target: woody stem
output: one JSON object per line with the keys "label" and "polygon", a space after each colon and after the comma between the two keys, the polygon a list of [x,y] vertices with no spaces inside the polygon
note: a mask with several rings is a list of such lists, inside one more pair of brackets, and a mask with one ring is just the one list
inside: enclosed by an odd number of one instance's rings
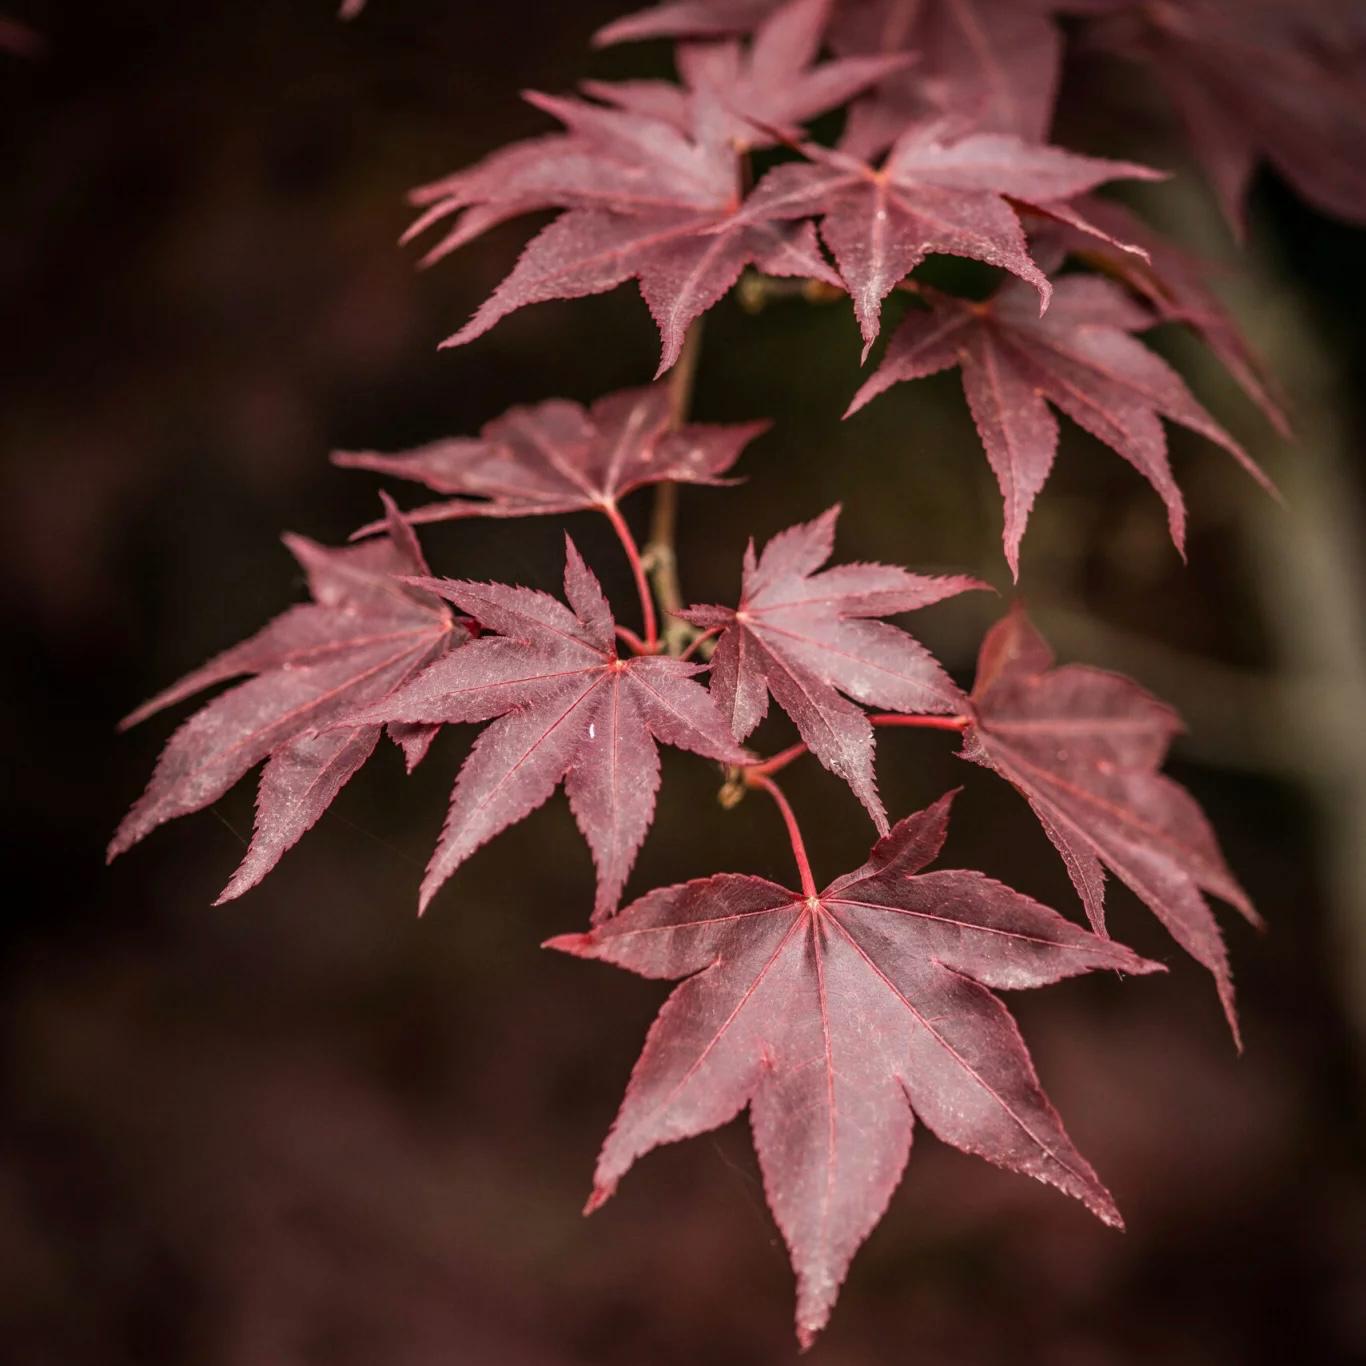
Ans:
{"label": "woody stem", "polygon": [[[678,492],[676,483],[667,482],[657,485],[649,540],[645,549],[644,558],[659,606],[669,618],[663,630],[667,653],[678,655],[687,643],[693,629],[675,615],[684,605],[677,569],[676,542],[678,502]],[[699,318],[689,329],[679,358],[669,378],[670,426],[676,432],[686,421],[691,407],[700,348],[702,322]]]}
{"label": "woody stem", "polygon": [[809,860],[795,814],[784,794],[775,782],[763,773],[750,769],[745,772],[745,784],[766,791],[776,803],[785,822],[800,877],[803,894],[810,899],[816,897],[816,888]]}

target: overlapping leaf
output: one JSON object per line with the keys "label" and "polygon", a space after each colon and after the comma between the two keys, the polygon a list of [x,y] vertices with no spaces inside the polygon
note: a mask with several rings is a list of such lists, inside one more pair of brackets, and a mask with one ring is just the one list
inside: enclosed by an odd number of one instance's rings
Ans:
{"label": "overlapping leaf", "polygon": [[1072,1143],[1045,1095],[1014,1021],[993,990],[1036,987],[1100,968],[1141,974],[1159,969],[1120,946],[1095,936],[1028,898],[976,872],[920,872],[943,847],[951,797],[900,822],[873,850],[866,864],[812,896],[751,876],[722,875],[650,893],[592,932],[550,940],[550,946],[578,956],[601,959],[654,979],[686,978],[662,1008],[634,1070],[623,1104],[599,1158],[590,1210],[605,1201],[634,1162],[654,1147],[714,1129],[748,1106],[768,1200],[789,1248],[798,1283],[796,1325],[804,1346],[825,1326],[853,1255],[882,1215],[907,1163],[915,1116],[944,1142],[1060,1188],[1114,1226],[1121,1222],[1112,1198]]}
{"label": "overlapping leaf", "polygon": [[1060,854],[1096,932],[1105,933],[1104,868],[1108,868],[1151,909],[1182,947],[1212,973],[1235,1039],[1238,1033],[1231,971],[1221,933],[1201,890],[1230,903],[1255,924],[1259,920],[1247,896],[1228,869],[1206,817],[1187,791],[1158,771],[1180,723],[1175,713],[1125,677],[1082,666],[1054,667],[1054,656],[1022,611],[1016,610],[991,630],[982,647],[972,701],[973,723],[965,733],[963,757],[999,773],[1026,798]]}
{"label": "overlapping leaf", "polygon": [[[203,707],[175,733],[161,757],[145,793],[124,819],[108,849],[112,860],[162,823],[210,806],[260,761],[267,760],[259,786],[255,832],[248,853],[219,900],[235,898],[259,882],[314,823],[375,749],[382,727],[380,722],[338,724],[358,709],[381,700],[468,637],[465,628],[438,598],[395,577],[428,572],[414,535],[390,507],[389,537],[356,547],[332,550],[298,536],[285,541],[306,574],[314,602],[290,609],[254,636],[222,654],[141,707],[123,722],[128,727],[205,689],[244,673],[256,675]],[[393,726],[391,736],[404,749],[410,768],[423,756],[434,732],[429,726]]]}
{"label": "overlapping leaf", "polygon": [[789,128],[837,106],[910,64],[909,53],[862,55],[816,64],[832,0],[791,0],[760,22],[748,51],[737,41],[681,45],[676,60],[685,88],[664,81],[586,82],[583,87],[592,95],[627,110],[666,121],[685,132],[697,125],[699,99],[720,107],[728,117],[721,130],[736,147],[747,149],[772,145],[771,128]]}
{"label": "overlapping leaf", "polygon": [[1230,222],[1241,228],[1247,191],[1259,162],[1266,158],[1313,206],[1349,221],[1366,224],[1366,28],[1354,0],[1238,0],[1164,0],[1159,4],[1113,6],[1120,12],[1095,22],[1089,33],[1092,43],[1126,59],[1144,61],[1171,98]]}
{"label": "overlapping leaf", "polygon": [[551,400],[532,406],[517,407],[485,426],[478,438],[443,440],[399,455],[341,452],[332,457],[337,465],[374,471],[414,481],[453,498],[405,513],[408,522],[423,523],[470,517],[517,517],[610,508],[632,491],[660,481],[719,485],[746,445],[769,426],[766,422],[724,426],[694,424],[673,430],[668,388],[654,386],[607,395],[587,409],[569,400]]}
{"label": "overlapping leaf", "polygon": [[851,413],[896,383],[961,366],[966,397],[1003,496],[1005,511],[1004,542],[1008,562],[1018,576],[1019,547],[1032,505],[1050,472],[1058,443],[1058,426],[1050,402],[1129,461],[1156,489],[1166,504],[1171,535],[1179,549],[1184,546],[1185,506],[1169,464],[1162,417],[1177,422],[1223,446],[1263,487],[1273,488],[1257,465],[1196,401],[1174,369],[1128,334],[1153,326],[1158,318],[1111,282],[1090,276],[1068,276],[1058,281],[1048,313],[1039,317],[1030,291],[1011,281],[985,304],[924,290],[929,309],[909,314],[892,341],[880,367],[855,396]]}
{"label": "overlapping leaf", "polygon": [[792,527],[774,537],[757,557],[752,541],[745,553],[739,606],[695,606],[681,615],[698,627],[723,631],[712,659],[711,692],[738,740],[749,736],[766,714],[770,693],[796,725],[804,741],[824,766],[848,782],[883,834],[887,829],[886,815],[875,785],[873,728],[863,710],[848,700],[906,713],[955,714],[967,700],[929,652],[906,632],[876,618],[914,610],[985,585],[966,577],[926,577],[881,564],[847,564],[819,572],[832,553],[838,506],[812,522]]}
{"label": "overlapping leaf", "polygon": [[976,131],[1010,133],[1035,142],[1046,139],[1052,123],[1062,59],[1062,35],[1052,16],[1067,5],[1050,0],[852,0],[840,6],[831,36],[834,49],[845,54],[909,52],[917,58],[913,67],[880,83],[875,93],[853,108],[844,147],[866,157],[889,147],[909,124],[939,114],[959,118]]}
{"label": "overlapping leaf", "polygon": [[734,765],[746,761],[707,691],[694,678],[702,667],[659,655],[619,659],[612,616],[598,582],[566,537],[565,591],[569,608],[547,594],[521,587],[437,579],[416,581],[423,590],[450,601],[492,632],[444,658],[357,719],[423,725],[488,721],[457,778],[445,826],[421,888],[423,908],[455,869],[482,845],[541,806],[563,780],[574,816],[592,852],[598,875],[596,917],[611,914],[653,817],[660,772],[656,740]]}
{"label": "overlapping leaf", "polygon": [[529,100],[564,123],[568,132],[511,145],[472,168],[417,193],[417,202],[429,205],[412,233],[459,214],[455,225],[427,259],[436,259],[504,220],[547,207],[569,210],[534,237],[511,273],[447,345],[461,345],[481,335],[509,313],[532,303],[597,295],[635,278],[662,336],[661,374],[676,362],[689,324],[725,295],[749,263],[769,274],[839,282],[822,257],[811,225],[738,214],[741,200],[739,155],[727,132],[734,120],[708,88],[695,92],[690,103],[695,126],[686,133],[664,121],[580,101],[532,95]]}
{"label": "overlapping leaf", "polygon": [[1057,148],[1030,144],[1012,135],[976,134],[947,140],[943,124],[918,124],[901,135],[879,168],[845,154],[808,146],[809,161],[776,166],[757,186],[740,215],[765,223],[810,216],[821,217],[821,235],[833,254],[855,308],[867,353],[879,333],[881,305],[889,293],[929,254],[940,253],[968,257],[1008,270],[1037,289],[1044,308],[1052,291],[1046,276],[1031,256],[1016,206],[1061,204],[1115,178],[1155,179],[1159,174],[1137,165],[1074,155]]}
{"label": "overlapping leaf", "polygon": [[[1151,305],[1162,321],[1179,323],[1198,333],[1231,375],[1282,435],[1290,435],[1290,423],[1276,388],[1236,322],[1208,284],[1217,267],[1186,252],[1145,223],[1127,207],[1112,201],[1085,199],[1074,206],[1087,222],[1113,240],[1057,222],[1048,231],[1062,247],[1119,279]],[[1128,243],[1141,248],[1141,254],[1116,244]]]}

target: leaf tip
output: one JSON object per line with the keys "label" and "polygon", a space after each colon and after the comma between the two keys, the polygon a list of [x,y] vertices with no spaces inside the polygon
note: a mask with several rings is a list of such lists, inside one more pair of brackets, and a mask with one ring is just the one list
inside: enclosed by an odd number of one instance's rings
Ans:
{"label": "leaf tip", "polygon": [[543,941],[539,947],[581,957],[589,955],[594,939],[592,931],[561,934]]}
{"label": "leaf tip", "polygon": [[604,1205],[612,1196],[615,1192],[615,1184],[608,1185],[596,1185],[585,1203],[582,1213],[585,1217],[594,1213]]}

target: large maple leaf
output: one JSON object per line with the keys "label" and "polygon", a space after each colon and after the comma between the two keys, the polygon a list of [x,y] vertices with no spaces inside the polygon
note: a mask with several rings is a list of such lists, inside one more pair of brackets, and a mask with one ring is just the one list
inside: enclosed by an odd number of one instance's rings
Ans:
{"label": "large maple leaf", "polygon": [[1160,174],[1142,166],[1075,155],[1057,148],[1030,144],[1012,135],[992,134],[947,137],[944,123],[937,122],[912,126],[897,140],[879,168],[840,152],[806,146],[809,162],[782,164],[769,172],[746,202],[740,217],[770,224],[778,219],[820,216],[822,236],[833,254],[851,298],[868,353],[879,332],[881,305],[889,293],[930,254],[943,253],[976,259],[1012,272],[1036,289],[1045,308],[1051,295],[1050,282],[1031,256],[1016,206],[1061,204],[1115,178],[1158,179]]}
{"label": "large maple leaf", "polygon": [[810,224],[767,221],[755,211],[741,217],[740,156],[728,132],[733,120],[710,87],[695,92],[690,105],[696,126],[685,133],[666,121],[576,100],[530,95],[529,100],[561,121],[569,132],[513,144],[476,166],[416,193],[414,199],[429,206],[409,235],[458,214],[456,225],[427,258],[432,261],[506,219],[549,207],[568,210],[530,241],[515,268],[467,323],[442,345],[459,346],[481,335],[507,314],[532,303],[600,294],[634,278],[659,328],[663,345],[660,374],[676,362],[689,324],[726,294],[749,263],[770,274],[839,282],[824,260]]}
{"label": "large maple leaf", "polygon": [[493,721],[480,735],[457,778],[446,823],[421,888],[423,908],[455,869],[481,846],[543,804],[563,780],[573,814],[591,850],[597,870],[596,918],[611,913],[653,818],[660,771],[656,740],[732,765],[747,761],[706,690],[694,678],[705,667],[661,656],[618,658],[613,618],[597,580],[566,537],[565,592],[570,608],[547,594],[522,587],[440,579],[418,579],[419,587],[451,602],[496,635],[481,637],[440,661],[357,719],[421,725]]}
{"label": "large maple leaf", "polygon": [[[307,576],[313,602],[290,609],[253,637],[228,650],[139,708],[122,723],[125,728],[212,686],[244,673],[256,675],[208,704],[179,728],[165,748],[146,791],[122,822],[108,849],[112,860],[162,823],[210,806],[261,760],[266,760],[258,792],[255,831],[248,852],[219,900],[226,901],[256,885],[322,814],[374,751],[383,726],[374,722],[337,725],[351,713],[392,692],[468,637],[466,628],[438,598],[398,578],[429,572],[412,532],[389,503],[388,539],[333,550],[298,536],[284,539]],[[405,751],[410,769],[423,756],[433,736],[432,727],[394,725],[390,735]]]}
{"label": "large maple leaf", "polygon": [[1121,12],[1096,22],[1089,32],[1090,41],[1126,59],[1146,62],[1171,99],[1230,222],[1241,230],[1247,191],[1258,164],[1265,158],[1316,208],[1356,223],[1366,223],[1366,42],[1358,5],[1334,0],[1238,0],[1161,0],[1157,3],[1114,5]]}
{"label": "large maple leaf", "polygon": [[1181,721],[1172,710],[1125,677],[1083,666],[1054,667],[1054,655],[1021,610],[1016,609],[988,634],[981,651],[962,757],[998,772],[1026,798],[1062,858],[1095,930],[1105,933],[1104,868],[1108,868],[1150,908],[1180,945],[1212,973],[1231,1028],[1238,1038],[1231,969],[1218,925],[1201,889],[1235,906],[1252,923],[1261,921],[1227,866],[1205,815],[1187,791],[1158,771]]}
{"label": "large maple leaf", "polygon": [[416,524],[471,517],[518,517],[598,509],[609,513],[632,491],[660,481],[712,485],[728,483],[723,477],[749,442],[769,427],[765,422],[724,426],[695,424],[673,429],[669,389],[660,385],[605,395],[587,410],[573,401],[557,399],[512,409],[483,428],[478,438],[441,440],[402,454],[338,452],[333,462],[415,481],[452,498],[405,513],[405,519]]}
{"label": "large maple leaf", "polygon": [[861,868],[817,893],[811,884],[798,892],[753,876],[722,875],[652,892],[591,933],[553,939],[549,946],[581,957],[601,959],[657,980],[686,978],[664,1005],[649,1034],[598,1162],[590,1210],[605,1202],[634,1161],[656,1146],[716,1129],[748,1105],[767,1197],[790,1252],[798,1283],[796,1327],[804,1346],[825,1326],[853,1255],[883,1213],[908,1161],[914,1116],[944,1142],[1058,1187],[1114,1226],[1122,1223],[1111,1196],[1073,1145],[1044,1093],[1014,1021],[993,990],[1036,987],[1100,968],[1143,974],[1161,969],[980,873],[961,871],[920,872],[940,853],[952,796],[898,823]]}
{"label": "large maple leaf", "polygon": [[752,541],[745,551],[739,606],[695,606],[681,614],[694,625],[723,632],[712,658],[711,692],[738,740],[747,738],[765,716],[770,693],[796,725],[803,740],[821,763],[848,783],[884,834],[887,829],[886,815],[875,784],[873,729],[863,709],[848,700],[911,714],[957,714],[967,700],[927,650],[903,630],[875,618],[920,608],[984,585],[966,576],[926,577],[881,564],[845,564],[818,572],[832,554],[838,506],[809,523],[795,526],[775,536],[757,557]]}
{"label": "large maple leaf", "polygon": [[771,130],[788,128],[848,102],[854,96],[907,66],[913,59],[906,53],[859,55],[815,65],[831,8],[831,0],[792,0],[759,23],[748,51],[737,41],[685,44],[678,49],[677,64],[686,89],[665,81],[585,82],[583,88],[590,94],[627,110],[664,120],[686,132],[696,124],[695,101],[709,101],[726,113],[726,123],[718,130],[740,149],[768,147],[777,139]]}
{"label": "large maple leaf", "polygon": [[1049,311],[1040,318],[1031,292],[1011,281],[985,304],[924,289],[928,309],[909,314],[890,344],[880,367],[858,392],[849,411],[854,412],[894,384],[961,366],[965,394],[1004,500],[1004,546],[1012,572],[1018,577],[1019,549],[1032,505],[1051,471],[1060,432],[1050,402],[1130,462],[1156,489],[1166,505],[1171,535],[1178,548],[1184,548],[1185,507],[1169,463],[1162,418],[1170,419],[1221,445],[1268,490],[1275,490],[1259,467],[1198,403],[1176,371],[1129,334],[1155,326],[1159,319],[1111,281],[1089,276],[1067,276],[1058,281]]}
{"label": "large maple leaf", "polygon": [[1053,0],[852,0],[841,6],[830,37],[836,50],[846,54],[913,52],[918,60],[911,68],[880,83],[875,93],[854,107],[843,143],[846,149],[870,156],[891,144],[907,125],[935,114],[957,116],[977,131],[1009,132],[1033,141],[1045,140],[1052,123],[1062,59],[1062,35],[1052,16],[1067,5]]}

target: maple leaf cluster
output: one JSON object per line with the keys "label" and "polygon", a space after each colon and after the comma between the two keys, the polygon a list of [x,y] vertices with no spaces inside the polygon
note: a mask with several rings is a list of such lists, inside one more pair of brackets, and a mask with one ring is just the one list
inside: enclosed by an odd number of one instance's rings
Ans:
{"label": "maple leaf cluster", "polygon": [[[1014,578],[1030,512],[1054,464],[1061,412],[1128,461],[1163,499],[1173,542],[1183,550],[1187,513],[1168,458],[1165,421],[1217,443],[1270,491],[1270,480],[1138,334],[1170,322],[1197,332],[1274,425],[1289,430],[1281,398],[1206,282],[1204,266],[1097,189],[1113,181],[1161,179],[1147,168],[1048,145],[1063,63],[1080,52],[1149,63],[1183,119],[1228,215],[1239,222],[1252,168],[1268,159],[1316,206],[1366,221],[1365,29],[1344,3],[1255,0],[1236,18],[1212,0],[676,0],[609,24],[596,42],[676,38],[678,81],[585,82],[580,95],[527,97],[560,125],[416,192],[414,237],[441,227],[431,263],[508,219],[554,210],[508,276],[446,345],[468,344],[523,305],[598,294],[634,279],[659,328],[663,351],[655,383],[582,404],[558,398],[510,409],[479,432],[397,453],[337,452],[335,463],[424,486],[435,500],[385,515],[338,549],[287,536],[313,596],[132,713],[127,725],[246,674],[181,725],[109,847],[112,858],[170,819],[207,808],[260,763],[255,837],[223,900],[253,888],[315,822],[388,734],[413,769],[443,726],[477,726],[418,897],[423,909],[469,857],[563,789],[597,875],[585,926],[548,947],[678,983],[651,1029],[600,1157],[589,1208],[598,1208],[645,1152],[750,1113],[765,1189],[798,1276],[797,1333],[805,1345],[825,1326],[852,1258],[900,1183],[916,1121],[945,1142],[1055,1186],[1118,1226],[1116,1203],[1062,1128],[999,992],[1045,985],[1088,971],[1161,971],[1108,936],[1106,873],[1124,883],[1212,979],[1235,1039],[1239,1034],[1229,956],[1207,895],[1258,921],[1194,798],[1160,771],[1179,719],[1130,679],[1075,664],[1061,666],[1018,605],[986,635],[970,693],[894,618],[988,585],[834,557],[838,506],[742,550],[735,603],[689,605],[679,592],[669,533],[678,484],[723,489],[767,422],[708,426],[685,415],[699,319],[749,274],[793,278],[851,302],[868,360],[893,291],[910,307],[849,406],[852,413],[897,384],[955,368],[1003,500],[1003,545]],[[977,871],[925,871],[944,845],[954,794],[893,822],[877,789],[877,735],[889,726],[943,732],[1023,796],[1068,870],[1086,927]],[[653,891],[621,906],[663,782],[661,745],[711,762],[727,806],[754,791],[772,798],[788,832],[799,886],[728,873]],[[415,528],[479,519],[581,514],[605,516],[632,571],[641,629],[623,623],[568,535],[562,592],[433,575]],[[848,787],[876,839],[865,865],[819,888],[777,773],[808,754]],[[989,298],[960,298],[910,277],[936,253],[972,258],[1000,272]],[[798,740],[766,759],[746,748],[774,701]],[[643,552],[632,529],[635,495],[650,487],[657,504]],[[805,124],[842,108],[844,129],[833,146],[814,141]]]}

